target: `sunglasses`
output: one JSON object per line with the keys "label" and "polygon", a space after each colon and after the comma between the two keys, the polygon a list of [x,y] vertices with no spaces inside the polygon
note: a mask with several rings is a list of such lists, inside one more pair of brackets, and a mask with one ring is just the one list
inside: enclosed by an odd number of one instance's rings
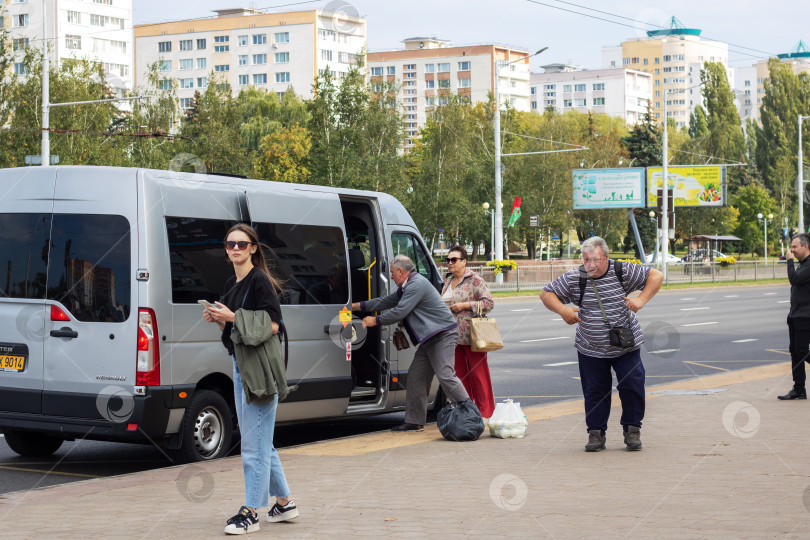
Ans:
{"label": "sunglasses", "polygon": [[245,241],[226,241],[225,244],[226,249],[231,250],[237,247],[240,250],[244,250],[250,245],[255,245],[251,242]]}
{"label": "sunglasses", "polygon": [[465,260],[459,257],[449,257],[444,260],[448,263],[453,263],[453,264],[459,261],[460,260]]}

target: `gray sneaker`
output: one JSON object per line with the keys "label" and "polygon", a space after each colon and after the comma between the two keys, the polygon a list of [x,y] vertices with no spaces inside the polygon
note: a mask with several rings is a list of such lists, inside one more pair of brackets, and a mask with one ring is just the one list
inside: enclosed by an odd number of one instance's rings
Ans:
{"label": "gray sneaker", "polygon": [[640,428],[635,426],[627,426],[627,429],[624,433],[624,441],[626,445],[627,450],[641,450],[642,446],[642,443],[640,439]]}
{"label": "gray sneaker", "polygon": [[589,430],[589,440],[585,447],[586,452],[596,452],[605,449],[605,445],[606,437],[601,434],[601,430],[597,429]]}

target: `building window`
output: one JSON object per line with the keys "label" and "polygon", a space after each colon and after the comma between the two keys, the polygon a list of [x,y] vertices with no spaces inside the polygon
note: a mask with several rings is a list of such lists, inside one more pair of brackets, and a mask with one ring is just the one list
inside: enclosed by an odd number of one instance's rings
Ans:
{"label": "building window", "polygon": [[81,13],[77,11],[72,11],[68,10],[67,13],[67,21],[68,23],[77,24],[81,24]]}
{"label": "building window", "polygon": [[206,88],[208,84],[208,80],[207,77],[198,77],[197,80],[197,87],[200,88]]}
{"label": "building window", "polygon": [[407,71],[415,71],[416,67],[416,65],[414,64],[407,64],[403,66],[403,69]]}
{"label": "building window", "polygon": [[267,43],[267,38],[266,34],[256,34],[252,35],[252,44],[255,45],[263,45]]}
{"label": "building window", "polygon": [[556,85],[554,84],[546,84],[545,86],[544,84],[544,89],[547,90],[555,90]]}
{"label": "building window", "polygon": [[191,98],[180,98],[179,100],[179,104],[181,109],[186,109],[190,108],[191,104]]}
{"label": "building window", "polygon": [[217,72],[228,72],[229,70],[229,64],[226,64],[222,65],[215,65],[214,67],[214,71]]}
{"label": "building window", "polygon": [[215,36],[214,41],[215,45],[214,50],[215,53],[221,53],[229,51],[229,45],[227,44],[229,41],[229,36],[225,35],[226,36]]}
{"label": "building window", "polygon": [[595,97],[597,98],[593,98],[593,105],[596,106],[604,106],[605,104],[605,98],[603,97]]}
{"label": "building window", "polygon": [[432,63],[428,63],[430,64],[425,64],[425,73],[433,73],[434,71],[434,64]]}
{"label": "building window", "polygon": [[[325,61],[332,61],[333,59],[333,51],[331,50],[321,50],[321,59]],[[372,72],[373,70],[375,68],[372,68]]]}
{"label": "building window", "polygon": [[166,41],[162,42],[158,42],[158,49],[159,53],[171,52],[172,48],[172,44],[171,41]]}
{"label": "building window", "polygon": [[461,88],[470,88],[471,86],[471,78],[463,78],[458,80],[458,87]]}
{"label": "building window", "polygon": [[425,81],[426,89],[434,89],[435,87],[435,80],[427,80]]}
{"label": "building window", "polygon": [[[65,39],[65,45],[67,49],[77,50],[81,50],[81,35],[74,35],[66,34]],[[18,50],[27,46],[28,42],[28,38],[23,39],[14,39],[14,51]]]}
{"label": "building window", "polygon": [[751,81],[749,80],[745,80],[744,85],[745,86],[747,87],[750,86]]}
{"label": "building window", "polygon": [[249,75],[245,74],[243,75],[238,75],[238,85],[243,86],[247,85],[249,82]]}
{"label": "building window", "polygon": [[202,38],[203,39],[197,39],[197,48],[198,50],[202,50],[206,49],[207,45],[206,39]]}
{"label": "building window", "polygon": [[577,84],[575,85],[574,86],[574,91],[577,92],[582,92],[586,91],[586,84]]}
{"label": "building window", "polygon": [[563,86],[563,92],[571,92],[572,88],[572,85],[568,84],[564,85]]}
{"label": "building window", "polygon": [[263,65],[267,63],[267,55],[264,53],[260,54],[256,54],[252,55],[252,61],[253,65]]}
{"label": "building window", "polygon": [[193,50],[193,40],[180,40],[179,43],[179,50],[184,51]]}
{"label": "building window", "polygon": [[285,63],[289,63],[289,52],[281,52],[279,53],[275,53],[275,62],[276,64]]}
{"label": "building window", "polygon": [[289,32],[280,32],[274,34],[274,42],[278,44],[279,43],[289,43]]}
{"label": "building window", "polygon": [[605,84],[603,83],[594,83],[593,86],[593,90],[596,91],[601,91],[605,90]]}
{"label": "building window", "polygon": [[238,55],[238,66],[247,66],[248,64],[248,55]]}
{"label": "building window", "polygon": [[278,83],[289,83],[290,81],[290,73],[288,72],[280,72],[275,74],[275,82]]}
{"label": "building window", "polygon": [[18,75],[27,75],[28,71],[26,66],[24,62],[16,62],[18,63],[14,63],[14,73]]}
{"label": "building window", "polygon": [[28,14],[17,14],[12,16],[12,25],[14,28],[29,27],[29,18]]}
{"label": "building window", "polygon": [[240,47],[247,46],[248,44],[248,35],[240,35],[238,36],[237,37],[237,45]]}
{"label": "building window", "polygon": [[574,105],[577,107],[585,107],[586,105],[586,99],[582,98],[583,99],[575,99],[574,101]]}
{"label": "building window", "polygon": [[179,80],[180,86],[181,89],[193,88],[193,82],[194,82],[193,78],[183,78]]}
{"label": "building window", "polygon": [[193,69],[193,59],[180,59],[179,62],[179,70],[189,70]]}
{"label": "building window", "polygon": [[372,67],[371,70],[371,76],[382,76],[383,74],[383,67]]}
{"label": "building window", "polygon": [[462,61],[458,62],[458,70],[461,71],[466,71],[471,69],[471,62],[469,61]]}
{"label": "building window", "polygon": [[159,71],[171,71],[172,69],[172,64],[171,60],[161,60],[159,64]]}
{"label": "building window", "polygon": [[[13,40],[13,50],[18,51],[23,50],[27,48],[29,44],[29,38],[25,37],[26,38],[17,38]],[[74,36],[66,35],[66,48],[80,48],[80,36]],[[71,47],[70,42],[71,38],[79,38],[78,46],[74,47]]]}
{"label": "building window", "polygon": [[450,81],[449,79],[445,79],[443,80],[439,80],[438,83],[438,87],[441,88],[450,88],[451,86]]}
{"label": "building window", "polygon": [[171,79],[161,79],[160,81],[159,79],[157,86],[159,90],[163,90],[167,91],[171,89]]}
{"label": "building window", "polygon": [[568,108],[572,107],[572,100],[568,99],[564,99],[563,102],[563,107]]}
{"label": "building window", "polygon": [[438,73],[446,72],[450,72],[450,63],[438,63],[437,69],[438,68]]}
{"label": "building window", "polygon": [[267,84],[267,76],[266,72],[261,74],[253,74],[253,84],[256,85],[263,85]]}
{"label": "building window", "polygon": [[353,53],[338,51],[338,62],[348,64],[354,64],[356,61],[356,55]]}
{"label": "building window", "polygon": [[205,69],[207,66],[207,59],[205,58],[198,58],[197,61],[197,69]]}
{"label": "building window", "polygon": [[648,58],[643,58],[643,65],[648,65]]}
{"label": "building window", "polygon": [[406,73],[404,73],[403,76],[406,79],[413,79],[416,77],[416,73],[410,72]]}
{"label": "building window", "polygon": [[395,66],[387,66],[386,71],[387,75],[395,75],[396,71]]}

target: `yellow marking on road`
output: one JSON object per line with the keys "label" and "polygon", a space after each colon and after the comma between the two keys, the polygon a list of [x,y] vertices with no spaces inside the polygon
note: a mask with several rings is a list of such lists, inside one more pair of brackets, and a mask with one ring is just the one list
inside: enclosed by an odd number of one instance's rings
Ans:
{"label": "yellow marking on road", "polygon": [[40,473],[61,475],[82,477],[85,478],[103,478],[96,475],[92,475],[77,473],[62,472],[54,470],[45,470],[21,467],[17,467],[4,465],[0,465],[0,469],[13,470],[13,471],[30,472]]}
{"label": "yellow marking on road", "polygon": [[693,361],[685,361],[682,363],[705,367],[722,371],[729,371],[728,369],[710,365]]}
{"label": "yellow marking on road", "polygon": [[766,351],[773,352],[781,354],[790,355],[790,354],[789,350],[785,349],[766,349]]}
{"label": "yellow marking on road", "polygon": [[[405,433],[380,432],[288,448],[278,451],[283,455],[331,456],[351,456],[365,454],[434,441],[443,440],[435,425],[425,426],[425,431]],[[782,362],[738,370],[723,372],[691,379],[662,384],[646,389],[650,391],[673,390],[701,390],[787,375],[791,372],[789,363]],[[584,413],[584,400],[578,399],[523,408],[528,420],[532,422],[564,416]],[[659,399],[668,395],[660,394],[647,395],[647,399]],[[620,404],[618,394],[612,394],[612,405]]]}

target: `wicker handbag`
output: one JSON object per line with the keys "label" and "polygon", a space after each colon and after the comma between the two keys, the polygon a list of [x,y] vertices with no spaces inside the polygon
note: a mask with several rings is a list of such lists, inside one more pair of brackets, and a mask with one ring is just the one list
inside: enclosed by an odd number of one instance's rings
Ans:
{"label": "wicker handbag", "polygon": [[[476,352],[489,352],[498,350],[504,347],[503,342],[497,324],[496,319],[483,316],[470,319],[471,345],[471,349]],[[479,315],[481,310],[481,305],[479,301],[478,306]]]}

